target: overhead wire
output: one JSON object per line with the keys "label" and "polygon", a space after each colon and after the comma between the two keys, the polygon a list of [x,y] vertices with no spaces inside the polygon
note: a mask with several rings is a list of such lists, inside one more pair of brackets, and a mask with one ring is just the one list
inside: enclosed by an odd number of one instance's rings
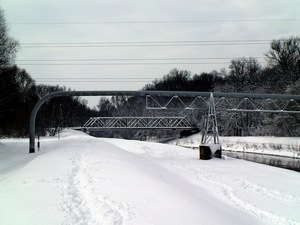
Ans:
{"label": "overhead wire", "polygon": [[184,23],[182,24],[189,23],[234,23],[255,22],[283,22],[300,21],[300,19],[296,18],[280,18],[278,19],[230,19],[208,20],[173,20],[149,21],[85,21],[63,22],[12,22],[8,24],[13,25],[65,25],[90,25],[109,24],[179,24]]}
{"label": "overhead wire", "polygon": [[103,78],[95,77],[77,77],[73,78],[67,77],[50,77],[52,78],[47,77],[45,78],[37,78],[36,81],[39,82],[56,83],[61,82],[76,83],[80,82],[91,83],[97,83],[106,82],[115,83],[119,82],[132,83],[138,83],[151,82],[156,79],[159,79],[157,78],[152,78],[146,77],[148,78],[132,77],[101,77]]}
{"label": "overhead wire", "polygon": [[54,80],[56,79],[50,80],[46,80],[34,79],[39,83],[59,83],[63,82],[70,83],[103,83],[101,82],[110,83],[140,83],[151,82],[155,79],[151,80],[150,79],[148,80],[100,80],[102,81],[98,80],[75,80],[70,78],[69,80]]}
{"label": "overhead wire", "polygon": [[[170,57],[168,58],[124,58],[114,59],[110,58],[104,59],[55,59],[51,60],[39,59],[21,59],[16,61],[20,63],[18,65],[43,66],[132,66],[155,65],[218,65],[222,64],[224,65],[229,64],[232,58],[226,57],[182,57],[174,58]],[[22,47],[71,47],[122,47],[153,46],[183,46],[206,45],[241,45],[266,44],[270,42],[270,40],[219,40],[215,41],[211,40],[206,41],[200,40],[194,40],[192,41],[139,41],[117,42],[89,42],[65,43],[67,42],[50,43],[46,42],[42,43],[21,43]],[[261,63],[266,63],[262,61]]]}
{"label": "overhead wire", "polygon": [[72,43],[62,42],[52,43],[48,42],[34,43],[21,43],[20,46],[26,48],[69,48],[98,47],[96,48],[107,47],[152,47],[156,46],[161,47],[165,47],[172,46],[170,47],[179,46],[198,46],[221,45],[256,45],[269,44],[272,40],[225,40],[207,41],[198,40],[194,41],[140,41],[132,42],[134,41],[122,42],[123,41],[117,42],[76,42]]}
{"label": "overhead wire", "polygon": [[[227,57],[190,57],[186,58],[182,57],[177,58],[173,58],[167,57],[169,58],[113,58],[91,59],[52,59],[46,60],[48,59],[20,59],[15,61],[18,62],[18,65],[46,66],[112,66],[110,65],[119,66],[126,66],[133,65],[137,66],[142,65],[193,65],[200,65],[229,64],[233,58]],[[263,57],[251,57],[258,59],[263,59]],[[263,61],[259,61],[259,63],[266,63]]]}
{"label": "overhead wire", "polygon": [[[41,66],[126,66],[155,65],[206,65],[210,64],[214,65],[221,64],[230,64],[230,61],[235,58],[243,58],[241,57],[190,57],[186,58],[181,57],[177,58],[123,58],[85,59],[20,59],[15,61],[20,65]],[[25,48],[88,48],[131,47],[178,47],[201,46],[225,46],[248,45],[261,45],[270,44],[271,40],[253,40],[250,39],[246,40],[201,40],[179,41],[132,41],[98,42],[28,42],[24,42],[20,44],[20,47]],[[254,19],[210,20],[193,20],[185,21],[181,20],[177,21],[91,21],[57,22],[14,22],[9,25],[23,25],[27,26],[34,25],[100,25],[113,24],[117,25],[128,24],[176,24],[199,23],[229,23],[262,22],[299,22],[300,19],[285,18],[287,19]],[[68,77],[58,78],[53,77],[49,78],[36,78],[37,82],[111,82],[152,82],[155,78],[108,78],[110,77],[102,78],[66,78]],[[254,57],[253,58],[261,59],[264,57]],[[266,62],[260,61],[258,63],[264,63]]]}
{"label": "overhead wire", "polygon": [[[15,61],[22,62],[43,62],[47,61],[54,62],[68,62],[89,61],[155,61],[170,60],[174,61],[181,60],[225,60],[236,58],[246,58],[244,57],[179,57],[175,58],[171,57],[166,57],[168,58],[105,58],[85,59],[19,59]],[[265,58],[263,57],[251,57],[254,58]]]}
{"label": "overhead wire", "polygon": [[[39,64],[29,63],[18,63],[18,65],[22,65],[39,66],[135,66],[154,65],[215,65],[226,64],[230,64],[230,62],[165,62],[161,63],[153,62],[146,62],[144,63],[76,63],[70,64],[72,63],[59,63],[61,64],[55,63],[57,64],[51,63],[43,63]],[[267,62],[265,62],[258,62],[263,64]]]}

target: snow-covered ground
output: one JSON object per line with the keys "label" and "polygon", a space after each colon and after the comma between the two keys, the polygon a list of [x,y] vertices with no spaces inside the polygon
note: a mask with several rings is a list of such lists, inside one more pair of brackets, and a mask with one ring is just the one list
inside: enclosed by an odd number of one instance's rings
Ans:
{"label": "snow-covered ground", "polygon": [[200,160],[198,151],[172,145],[116,139],[95,138],[80,132],[72,131],[65,131],[59,140],[55,138],[42,138],[41,143],[41,150],[35,154],[28,154],[28,140],[5,139],[0,141],[0,225],[41,225],[125,224],[140,225],[159,224],[163,225],[204,224],[300,224],[300,173],[292,171],[225,157],[225,159]]}

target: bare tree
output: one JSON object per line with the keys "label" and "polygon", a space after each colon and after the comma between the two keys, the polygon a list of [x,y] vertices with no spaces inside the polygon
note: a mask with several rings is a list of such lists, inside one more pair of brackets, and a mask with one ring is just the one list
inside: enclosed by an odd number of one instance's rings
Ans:
{"label": "bare tree", "polygon": [[19,45],[18,41],[15,40],[8,35],[8,27],[5,20],[4,13],[3,9],[0,8],[0,69],[6,68],[12,66],[14,63],[14,61]]}
{"label": "bare tree", "polygon": [[299,79],[300,75],[300,37],[293,37],[288,38],[284,38],[277,40],[273,40],[271,43],[271,50],[266,53],[265,55],[267,58],[269,65],[270,66],[279,70],[280,74],[280,78],[285,81],[288,85],[294,82]]}
{"label": "bare tree", "polygon": [[99,102],[97,106],[100,114],[100,116],[107,117],[113,116],[114,112],[115,114],[116,109],[112,102],[107,98],[103,97],[99,99]]}
{"label": "bare tree", "polygon": [[232,60],[230,65],[229,68],[230,69],[229,74],[229,78],[234,85],[234,92],[254,92],[256,88],[256,80],[258,75],[261,70],[261,67],[257,60],[258,59],[253,58],[249,57],[251,58],[241,58]]}

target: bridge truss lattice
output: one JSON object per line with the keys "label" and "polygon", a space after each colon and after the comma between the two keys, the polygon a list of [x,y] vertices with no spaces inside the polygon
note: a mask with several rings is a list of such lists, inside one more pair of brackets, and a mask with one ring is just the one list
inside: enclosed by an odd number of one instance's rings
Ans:
{"label": "bridge truss lattice", "polygon": [[171,130],[176,129],[176,130],[193,129],[192,125],[189,120],[185,117],[92,117],[81,127],[89,130],[114,129],[162,129],[166,130],[169,129]]}

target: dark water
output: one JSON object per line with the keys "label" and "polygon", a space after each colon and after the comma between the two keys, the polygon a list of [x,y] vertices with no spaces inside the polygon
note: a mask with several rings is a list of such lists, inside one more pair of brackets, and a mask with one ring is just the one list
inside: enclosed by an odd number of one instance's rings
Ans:
{"label": "dark water", "polygon": [[222,150],[222,155],[228,156],[233,158],[242,159],[249,161],[265,164],[272,166],[288,169],[300,172],[300,159],[297,159],[286,157],[271,156],[262,154],[246,153],[238,152],[226,151]]}

